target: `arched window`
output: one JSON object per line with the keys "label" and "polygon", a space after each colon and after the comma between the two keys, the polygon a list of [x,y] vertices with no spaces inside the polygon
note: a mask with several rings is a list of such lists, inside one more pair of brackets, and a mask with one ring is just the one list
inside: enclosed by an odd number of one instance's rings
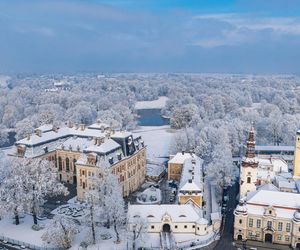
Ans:
{"label": "arched window", "polygon": [[247,177],[247,183],[251,183],[251,177]]}
{"label": "arched window", "polygon": [[239,223],[240,224],[242,224],[242,220],[240,218]]}
{"label": "arched window", "polygon": [[58,161],[59,171],[62,171],[62,158],[60,157],[58,157]]}
{"label": "arched window", "polygon": [[76,175],[76,159],[73,159],[73,170]]}
{"label": "arched window", "polygon": [[66,158],[66,171],[69,172],[70,170],[70,165],[69,158]]}

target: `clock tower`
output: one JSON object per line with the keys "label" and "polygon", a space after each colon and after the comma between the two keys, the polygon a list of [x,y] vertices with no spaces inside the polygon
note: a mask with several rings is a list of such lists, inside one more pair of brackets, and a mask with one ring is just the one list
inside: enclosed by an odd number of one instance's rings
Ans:
{"label": "clock tower", "polygon": [[242,161],[240,169],[240,198],[242,198],[246,196],[248,192],[256,191],[257,175],[257,171],[258,163],[257,159],[255,155],[255,145],[254,134],[254,130],[253,126],[252,126],[249,133],[249,137],[247,143],[247,147],[246,154]]}

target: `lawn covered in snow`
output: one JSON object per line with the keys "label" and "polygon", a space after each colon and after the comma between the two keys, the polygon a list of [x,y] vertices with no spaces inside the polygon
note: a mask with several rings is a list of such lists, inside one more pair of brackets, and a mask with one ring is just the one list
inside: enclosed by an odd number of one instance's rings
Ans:
{"label": "lawn covered in snow", "polygon": [[177,130],[171,129],[169,125],[165,125],[167,126],[142,126],[137,129],[138,130],[133,131],[134,134],[141,135],[147,147],[147,159],[148,159],[155,162],[162,162],[166,160],[166,159],[161,157],[168,157],[169,155],[170,147],[172,140],[173,137]]}
{"label": "lawn covered in snow", "polygon": [[157,99],[158,100],[148,101],[140,101],[136,102],[135,108],[136,110],[141,109],[161,109],[165,107],[167,100],[168,102],[168,97],[164,96],[162,96]]}

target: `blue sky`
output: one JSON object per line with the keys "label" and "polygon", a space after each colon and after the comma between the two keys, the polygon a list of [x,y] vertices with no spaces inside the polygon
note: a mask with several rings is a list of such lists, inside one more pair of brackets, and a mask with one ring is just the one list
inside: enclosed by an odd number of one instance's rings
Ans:
{"label": "blue sky", "polygon": [[298,0],[158,0],[43,0],[28,0],[24,1],[2,0],[0,4],[0,72],[6,73],[25,72],[35,73],[48,72],[191,72],[251,73],[300,73],[300,5]]}

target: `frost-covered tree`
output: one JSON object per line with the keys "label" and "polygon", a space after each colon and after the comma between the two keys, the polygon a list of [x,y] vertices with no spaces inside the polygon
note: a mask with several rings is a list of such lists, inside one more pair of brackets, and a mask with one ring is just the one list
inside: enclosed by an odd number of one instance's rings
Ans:
{"label": "frost-covered tree", "polygon": [[45,233],[42,236],[43,241],[45,241],[49,244],[53,245],[56,247],[66,249],[70,248],[72,246],[72,242],[74,238],[75,234],[79,232],[78,227],[74,221],[74,220],[67,218],[64,216],[56,215],[47,225]]}
{"label": "frost-covered tree", "polygon": [[138,215],[136,215],[132,218],[129,218],[128,222],[126,223],[129,225],[130,229],[128,233],[128,239],[131,241],[133,250],[136,250],[137,245],[138,241],[142,240],[144,237],[147,231],[148,225],[148,221],[142,217]]}
{"label": "frost-covered tree", "polygon": [[42,206],[45,202],[45,198],[48,196],[53,196],[62,194],[67,196],[68,192],[66,187],[61,183],[57,179],[57,174],[54,169],[52,162],[38,158],[36,159],[22,159],[25,163],[25,169],[26,173],[24,177],[24,185],[26,192],[28,212],[32,213],[34,225],[38,223],[37,216]]}
{"label": "frost-covered tree", "polygon": [[20,224],[19,216],[26,211],[28,203],[28,199],[27,194],[25,187],[26,177],[26,168],[25,163],[22,159],[16,158],[8,158],[2,155],[0,165],[0,210],[1,216],[12,215],[14,216],[16,225]]}
{"label": "frost-covered tree", "polygon": [[87,225],[89,226],[91,231],[90,235],[92,242],[92,244],[96,244],[96,218],[99,213],[100,209],[101,211],[101,206],[99,200],[98,194],[95,190],[91,190],[85,194],[85,200],[88,206],[89,210],[89,217],[87,221]]}
{"label": "frost-covered tree", "polygon": [[205,170],[206,174],[217,182],[221,188],[231,185],[235,180],[237,176],[237,168],[233,163],[230,149],[229,148],[218,145],[214,150],[212,156],[213,156],[213,160],[207,165],[206,164]]}
{"label": "frost-covered tree", "polygon": [[100,188],[104,190],[105,190],[105,196],[103,210],[107,212],[107,216],[109,220],[109,221],[113,227],[116,235],[116,242],[120,242],[120,234],[119,229],[123,226],[124,226],[126,219],[125,212],[124,208],[125,206],[122,193],[122,190],[116,175],[110,174],[105,177],[107,181],[103,182],[104,185]]}
{"label": "frost-covered tree", "polygon": [[4,125],[0,125],[0,147],[6,143],[8,142],[8,137],[9,135],[7,130],[5,126]]}

